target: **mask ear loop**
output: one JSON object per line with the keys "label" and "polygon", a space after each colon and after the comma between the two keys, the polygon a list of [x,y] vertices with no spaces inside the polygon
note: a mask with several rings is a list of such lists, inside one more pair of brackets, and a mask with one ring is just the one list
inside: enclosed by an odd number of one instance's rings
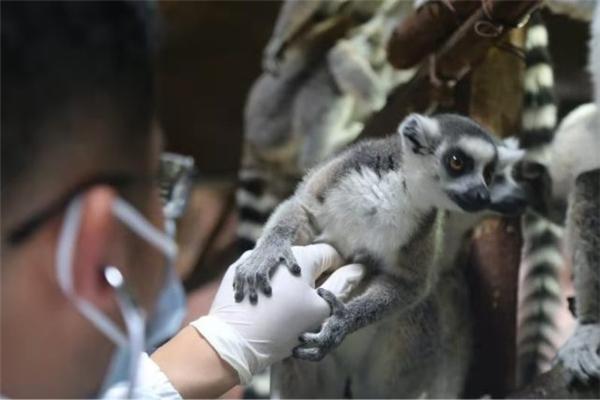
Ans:
{"label": "mask ear loop", "polygon": [[177,245],[174,240],[148,222],[146,218],[140,214],[141,213],[123,199],[117,198],[113,204],[113,211],[117,217],[133,231],[166,255],[167,259],[170,261],[175,259],[178,251]]}
{"label": "mask ear loop", "polygon": [[[122,275],[117,268],[110,266],[105,270],[105,276],[107,280],[115,289],[124,318],[128,329],[131,352],[130,367],[130,382],[128,395],[130,399],[133,395],[133,391],[137,379],[138,361],[145,345],[145,316],[136,305],[131,294],[127,289]],[[172,265],[178,250],[176,242],[169,236],[152,225],[137,209],[121,198],[116,198],[112,208],[115,216],[134,232],[151,244],[165,255],[168,265]]]}
{"label": "mask ear loop", "polygon": [[145,315],[135,302],[133,297],[127,287],[124,279],[120,271],[115,266],[107,266],[104,273],[107,282],[115,291],[119,307],[120,307],[127,328],[128,336],[128,342],[130,351],[129,370],[129,382],[127,398],[133,398],[133,393],[137,380],[138,365],[140,357],[144,349],[145,342],[144,338],[145,332]]}
{"label": "mask ear loop", "polygon": [[77,196],[71,203],[66,212],[65,218],[59,239],[56,256],[57,279],[60,287],[66,297],[70,299],[76,307],[85,317],[118,346],[126,346],[128,341],[127,337],[117,325],[113,321],[100,311],[91,303],[84,299],[77,296],[74,290],[72,277],[73,253],[80,225],[82,201],[81,196]]}

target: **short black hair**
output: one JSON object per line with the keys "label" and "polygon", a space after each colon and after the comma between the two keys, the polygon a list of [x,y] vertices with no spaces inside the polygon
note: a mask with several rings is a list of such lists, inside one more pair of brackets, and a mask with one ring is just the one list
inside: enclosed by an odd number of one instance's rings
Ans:
{"label": "short black hair", "polygon": [[85,140],[85,132],[64,132],[49,138],[43,127],[69,109],[79,112],[94,112],[88,104],[94,104],[93,98],[101,98],[110,103],[111,117],[120,127],[110,134],[123,136],[112,140],[135,140],[149,134],[154,105],[153,71],[152,62],[157,40],[154,4],[137,1],[101,1],[95,2],[73,1],[29,2],[1,1],[1,171],[3,198],[6,191],[25,173],[41,167],[35,163],[41,153],[69,141]]}

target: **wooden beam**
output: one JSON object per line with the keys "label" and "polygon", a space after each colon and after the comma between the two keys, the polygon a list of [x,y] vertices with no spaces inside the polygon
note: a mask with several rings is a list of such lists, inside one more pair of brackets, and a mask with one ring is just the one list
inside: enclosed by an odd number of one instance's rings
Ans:
{"label": "wooden beam", "polygon": [[[490,48],[506,39],[511,26],[518,26],[540,4],[540,0],[505,1],[497,0],[485,0],[486,7],[480,6],[448,39],[436,52],[421,62],[415,75],[408,83],[397,88],[389,97],[386,107],[370,119],[367,123],[360,137],[372,137],[384,135],[394,131],[400,121],[411,112],[428,112],[445,101],[455,84],[467,75],[475,67],[481,63]],[[401,57],[400,53],[388,57]]]}

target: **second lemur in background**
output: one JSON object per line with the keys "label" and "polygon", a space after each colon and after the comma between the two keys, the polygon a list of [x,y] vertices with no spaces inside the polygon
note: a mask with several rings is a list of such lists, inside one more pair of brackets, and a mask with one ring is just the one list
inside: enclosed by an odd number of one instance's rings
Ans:
{"label": "second lemur in background", "polygon": [[[594,378],[600,378],[600,259],[599,255],[600,243],[600,155],[597,151],[600,147],[599,121],[600,115],[596,104],[586,104],[577,108],[566,116],[561,123],[549,151],[548,163],[525,162],[522,169],[522,180],[530,182],[530,204],[540,213],[553,218],[558,223],[564,224],[566,219],[566,249],[571,256],[576,294],[577,325],[574,333],[559,350],[557,360],[562,362],[571,379],[586,382]],[[565,211],[565,204],[569,205]]]}
{"label": "second lemur in background", "polygon": [[554,0],[550,2],[566,7],[570,14],[587,20],[591,17],[590,8],[595,7],[591,29],[589,66],[594,86],[594,104],[581,105],[563,119],[550,146],[548,159],[524,164],[523,176],[531,182],[531,204],[541,213],[555,218],[556,222],[563,224],[565,220],[560,211],[568,201],[566,221],[566,247],[571,256],[576,294],[577,325],[573,334],[559,350],[557,360],[562,364],[570,379],[585,382],[600,378],[600,179],[600,111],[600,2]]}
{"label": "second lemur in background", "polygon": [[[264,63],[268,68],[254,84],[248,98],[245,111],[245,140],[237,200],[239,212],[238,239],[243,249],[251,248],[260,235],[264,224],[275,207],[292,193],[296,185],[307,170],[351,142],[360,134],[365,120],[384,105],[387,95],[396,85],[410,77],[410,73],[394,70],[385,60],[385,45],[395,24],[412,7],[412,3],[395,0],[357,1],[290,1],[284,2],[273,34],[265,52]],[[331,40],[340,20],[351,21],[351,27],[342,36]]]}

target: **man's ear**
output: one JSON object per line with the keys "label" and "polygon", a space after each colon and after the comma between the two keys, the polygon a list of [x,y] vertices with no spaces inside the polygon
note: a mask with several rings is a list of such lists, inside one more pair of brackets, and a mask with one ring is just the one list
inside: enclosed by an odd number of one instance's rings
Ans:
{"label": "man's ear", "polygon": [[513,165],[517,163],[522,160],[526,153],[523,149],[515,148],[512,143],[508,143],[506,141],[497,147],[498,153],[498,169],[501,170],[510,165]]}
{"label": "man's ear", "polygon": [[413,153],[422,155],[426,154],[430,154],[434,152],[435,145],[441,136],[438,124],[434,119],[418,114],[413,113],[406,117],[400,125],[397,132],[405,139],[406,139],[404,143],[411,149]]}
{"label": "man's ear", "polygon": [[113,204],[117,196],[115,190],[107,186],[96,186],[82,194],[81,215],[77,239],[74,244],[73,255],[73,284],[77,293],[100,308],[104,309],[114,305],[112,289],[104,279],[104,268],[108,265],[114,265],[118,266],[124,261],[124,253],[122,247],[125,240],[122,230],[117,229],[118,222],[112,211]]}

